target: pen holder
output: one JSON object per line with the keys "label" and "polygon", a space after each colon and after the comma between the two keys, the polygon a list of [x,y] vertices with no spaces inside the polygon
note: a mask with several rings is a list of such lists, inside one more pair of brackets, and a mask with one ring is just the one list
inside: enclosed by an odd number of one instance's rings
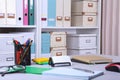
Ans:
{"label": "pen holder", "polygon": [[31,65],[31,43],[33,42],[31,42],[27,45],[23,44],[19,44],[15,42],[15,41],[14,39],[15,52],[15,64],[18,65],[25,65],[23,66],[27,65]]}

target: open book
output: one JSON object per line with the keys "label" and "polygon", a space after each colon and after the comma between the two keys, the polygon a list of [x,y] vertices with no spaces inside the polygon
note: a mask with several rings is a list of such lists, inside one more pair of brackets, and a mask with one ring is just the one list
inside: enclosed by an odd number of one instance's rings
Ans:
{"label": "open book", "polygon": [[77,55],[79,56],[74,56],[72,57],[72,61],[76,61],[81,62],[92,64],[97,63],[105,63],[112,62],[112,59],[98,55]]}
{"label": "open book", "polygon": [[42,75],[50,75],[59,76],[73,78],[78,78],[84,80],[90,80],[101,75],[103,75],[103,72],[101,71],[91,71],[90,73],[90,69],[88,72],[88,70],[84,70],[71,68],[62,68],[64,67],[60,68],[61,67],[57,68],[59,67],[55,68],[54,68],[50,70],[46,71],[43,72]]}

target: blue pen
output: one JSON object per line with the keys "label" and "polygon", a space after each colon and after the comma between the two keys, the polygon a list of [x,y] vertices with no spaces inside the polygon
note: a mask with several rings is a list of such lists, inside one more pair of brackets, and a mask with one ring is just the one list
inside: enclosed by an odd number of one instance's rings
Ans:
{"label": "blue pen", "polygon": [[25,43],[26,48],[29,44],[31,40],[30,37]]}

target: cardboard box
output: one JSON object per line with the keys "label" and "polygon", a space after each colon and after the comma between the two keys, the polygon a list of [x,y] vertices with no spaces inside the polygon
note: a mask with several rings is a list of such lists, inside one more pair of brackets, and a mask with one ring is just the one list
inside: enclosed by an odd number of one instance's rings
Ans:
{"label": "cardboard box", "polygon": [[78,0],[80,1],[76,0],[72,0],[72,12],[97,12],[97,4],[98,6],[97,0],[93,0],[95,1],[91,0]]}
{"label": "cardboard box", "polygon": [[52,48],[57,47],[66,47],[66,32],[53,32],[49,33],[51,34],[51,38],[50,45],[51,43],[50,47]]}
{"label": "cardboard box", "polygon": [[63,47],[58,47],[56,48],[51,48],[51,56],[60,56],[67,55],[67,48]]}
{"label": "cardboard box", "polygon": [[72,13],[72,17],[71,21],[72,19],[71,25],[74,26],[82,26],[85,27],[83,26],[90,27],[96,27],[97,23],[97,15],[96,17],[97,13]]}

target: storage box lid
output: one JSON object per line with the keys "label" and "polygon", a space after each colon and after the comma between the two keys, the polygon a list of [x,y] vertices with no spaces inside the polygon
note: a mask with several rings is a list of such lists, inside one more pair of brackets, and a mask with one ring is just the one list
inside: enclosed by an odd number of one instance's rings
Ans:
{"label": "storage box lid", "polygon": [[98,36],[95,34],[68,34],[68,38],[70,36],[76,37],[81,36],[82,37],[83,36],[85,37],[90,36],[88,37],[94,36]]}
{"label": "storage box lid", "polygon": [[52,32],[49,34],[54,35],[66,35],[66,32]]}
{"label": "storage box lid", "polygon": [[72,16],[96,16],[97,14],[97,12],[72,12]]}
{"label": "storage box lid", "polygon": [[71,0],[74,1],[93,1],[97,2],[99,0]]}
{"label": "storage box lid", "polygon": [[54,47],[56,48],[52,48],[50,49],[55,51],[58,50],[66,50],[68,48],[64,47]]}

